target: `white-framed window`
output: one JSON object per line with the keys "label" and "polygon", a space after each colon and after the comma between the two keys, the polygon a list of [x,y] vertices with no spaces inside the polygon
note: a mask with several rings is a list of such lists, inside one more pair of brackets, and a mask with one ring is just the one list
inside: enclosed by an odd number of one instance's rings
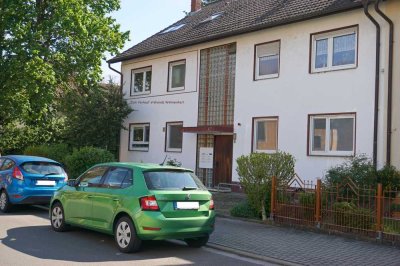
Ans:
{"label": "white-framed window", "polygon": [[355,153],[355,145],[356,117],[355,113],[348,114],[310,115],[309,118],[309,141],[309,155],[346,156],[353,156]]}
{"label": "white-framed window", "polygon": [[134,151],[147,151],[149,150],[150,130],[150,124],[148,123],[144,123],[142,124],[130,124],[129,128],[130,136],[129,150]]}
{"label": "white-framed window", "polygon": [[183,126],[183,122],[167,122],[166,125],[166,146],[165,148],[166,152],[182,152],[182,148],[183,134],[182,130]]}
{"label": "white-framed window", "polygon": [[278,117],[262,117],[260,118],[253,118],[253,139],[252,152],[260,152],[273,153],[278,150]]}
{"label": "white-framed window", "polygon": [[151,92],[152,67],[146,67],[144,68],[136,69],[132,70],[131,77],[131,96],[135,95],[148,94]]}
{"label": "white-framed window", "polygon": [[312,45],[311,50],[311,70],[313,73],[320,72],[344,69],[355,68],[357,65],[358,41],[358,26],[353,26],[348,28],[311,35],[311,41]]}
{"label": "white-framed window", "polygon": [[255,80],[262,79],[271,78],[275,78],[279,76],[280,60],[280,41],[274,41],[267,43],[259,44],[255,45],[255,76]]}
{"label": "white-framed window", "polygon": [[186,63],[186,60],[179,60],[181,61],[170,62],[169,65],[168,91],[171,91],[184,90],[185,84]]}

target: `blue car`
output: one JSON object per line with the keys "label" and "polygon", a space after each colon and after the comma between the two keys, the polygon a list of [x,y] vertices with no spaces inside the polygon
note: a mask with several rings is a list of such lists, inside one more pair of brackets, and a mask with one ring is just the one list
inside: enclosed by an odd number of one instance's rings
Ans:
{"label": "blue car", "polygon": [[55,191],[62,187],[67,183],[68,177],[61,164],[53,160],[42,157],[14,155],[0,157],[0,212],[9,212],[13,204],[48,204]]}

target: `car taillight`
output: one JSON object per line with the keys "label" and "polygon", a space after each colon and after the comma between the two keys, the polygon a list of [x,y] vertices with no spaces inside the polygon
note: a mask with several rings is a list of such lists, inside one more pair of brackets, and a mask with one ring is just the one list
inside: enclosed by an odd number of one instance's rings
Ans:
{"label": "car taillight", "polygon": [[156,200],[155,196],[148,196],[140,198],[140,203],[142,210],[157,211],[159,210],[159,207]]}
{"label": "car taillight", "polygon": [[214,201],[211,197],[210,202],[209,209],[212,210],[214,210]]}
{"label": "car taillight", "polygon": [[16,165],[13,170],[12,177],[17,179],[22,180],[24,179],[23,175],[19,168]]}

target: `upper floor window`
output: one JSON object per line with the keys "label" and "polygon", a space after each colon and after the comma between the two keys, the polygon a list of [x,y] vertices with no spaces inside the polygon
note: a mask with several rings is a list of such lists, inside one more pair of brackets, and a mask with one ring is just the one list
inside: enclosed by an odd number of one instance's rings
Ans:
{"label": "upper floor window", "polygon": [[169,65],[169,78],[168,91],[184,90],[185,82],[186,62],[185,60],[179,60],[181,61],[170,62]]}
{"label": "upper floor window", "polygon": [[311,72],[319,72],[343,69],[354,68],[357,66],[358,32],[358,26],[343,29],[321,33],[311,35],[312,48],[311,61]]}
{"label": "upper floor window", "polygon": [[278,117],[264,117],[262,118],[253,118],[253,144],[252,148],[253,152],[265,152],[272,153],[278,150]]}
{"label": "upper floor window", "polygon": [[316,115],[309,115],[309,130],[310,134],[309,151],[309,155],[321,155],[344,156],[353,156],[355,151],[355,113],[350,114]]}
{"label": "upper floor window", "polygon": [[149,149],[150,128],[150,124],[148,123],[144,123],[146,124],[131,124],[129,129],[130,131],[130,139],[129,150],[138,151],[148,151]]}
{"label": "upper floor window", "polygon": [[280,50],[280,41],[271,42],[262,44],[257,44],[255,47],[255,76],[254,78],[255,80],[267,78],[274,78],[279,76],[279,72]]}
{"label": "upper floor window", "polygon": [[132,70],[131,87],[131,96],[134,95],[147,94],[151,92],[151,88],[152,68],[150,67],[145,67],[147,68],[136,69]]}
{"label": "upper floor window", "polygon": [[181,122],[170,122],[166,124],[166,151],[169,152],[181,152],[182,150],[183,132],[182,134],[183,123]]}

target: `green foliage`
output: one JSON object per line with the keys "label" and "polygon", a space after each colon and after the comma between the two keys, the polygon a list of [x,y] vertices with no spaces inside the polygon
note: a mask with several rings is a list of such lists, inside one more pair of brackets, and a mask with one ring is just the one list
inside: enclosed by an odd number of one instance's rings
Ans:
{"label": "green foliage", "polygon": [[338,184],[342,184],[344,180],[349,177],[355,182],[355,184],[361,187],[366,186],[368,187],[376,185],[376,172],[372,162],[367,156],[362,154],[363,155],[358,155],[347,160],[343,163],[337,166],[330,168],[327,172],[325,177],[325,181],[326,185],[331,186],[335,186]]}
{"label": "green foliage", "polygon": [[251,206],[247,201],[243,201],[245,202],[242,202],[233,207],[230,211],[231,216],[236,217],[246,218],[255,219],[260,219],[259,211],[258,211]]}
{"label": "green foliage", "polygon": [[70,155],[65,158],[69,176],[72,179],[76,179],[81,174],[89,168],[96,164],[100,163],[109,162],[115,161],[113,154],[106,150],[93,147],[83,147],[83,148],[74,150],[71,155]]}
{"label": "green foliage", "polygon": [[24,154],[27,155],[40,156],[49,158],[59,162],[65,164],[65,159],[71,152],[70,148],[65,144],[53,144],[51,145],[29,146],[24,150]]}
{"label": "green foliage", "polygon": [[166,165],[178,167],[181,167],[182,165],[183,164],[175,159],[170,159],[172,158],[168,159],[166,162]]}
{"label": "green foliage", "polygon": [[348,202],[337,202],[333,204],[334,216],[334,221],[336,225],[344,226],[353,228],[366,229],[371,229],[373,225],[373,215],[371,211],[372,210],[357,207],[354,203]]}
{"label": "green foliage", "polygon": [[391,212],[400,212],[400,204],[394,203],[392,203],[391,206]]}
{"label": "green foliage", "polygon": [[299,202],[302,206],[311,207],[315,206],[316,202],[316,200],[315,193],[310,193],[303,192],[299,193]]}
{"label": "green foliage", "polygon": [[101,61],[107,51],[114,55],[123,45],[128,38],[128,32],[120,32],[120,26],[108,14],[120,8],[120,0],[51,0],[24,1],[20,0],[2,0],[0,4],[0,79],[0,149],[4,152],[22,151],[26,146],[52,142],[54,138],[51,128],[53,119],[48,119],[49,115],[56,112],[57,104],[57,98],[63,96],[64,92],[70,90],[73,84],[80,86],[94,86],[101,78]]}
{"label": "green foliage", "polygon": [[377,181],[378,183],[382,183],[382,186],[384,190],[391,191],[400,190],[400,172],[393,166],[386,166],[381,169],[377,171]]}
{"label": "green foliage", "polygon": [[118,147],[120,132],[123,120],[133,111],[124,99],[119,87],[114,85],[109,85],[105,88],[95,88],[82,94],[78,91],[72,91],[67,94],[63,101],[63,111],[67,127],[66,128],[64,137],[69,145],[75,147],[92,146],[106,149],[113,153],[117,158],[119,147]]}
{"label": "green foliage", "polygon": [[266,198],[271,187],[271,180],[274,175],[277,179],[278,183],[287,183],[294,175],[294,167],[295,161],[292,155],[287,153],[279,152],[274,154],[254,153],[247,156],[242,156],[237,159],[237,170],[241,184],[244,188],[244,190],[247,195],[249,203],[253,208],[261,212],[263,220],[267,219],[265,208],[266,210]]}

